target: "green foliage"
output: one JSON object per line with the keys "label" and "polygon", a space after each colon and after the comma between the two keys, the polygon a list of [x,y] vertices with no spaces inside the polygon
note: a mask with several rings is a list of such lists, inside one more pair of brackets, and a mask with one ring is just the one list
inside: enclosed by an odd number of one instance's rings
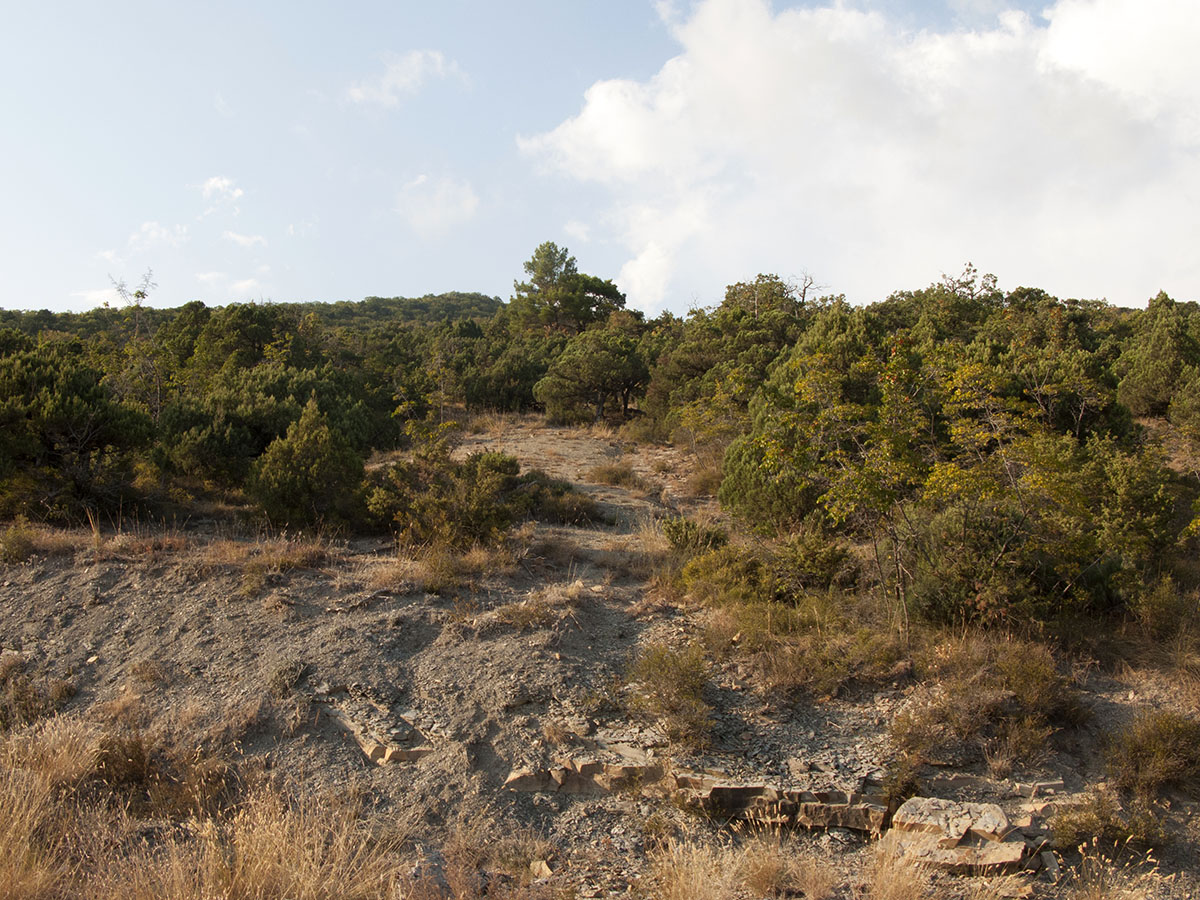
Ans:
{"label": "green foliage", "polygon": [[145,414],[114,399],[102,381],[103,373],[88,364],[80,343],[42,344],[32,348],[13,342],[14,352],[0,358],[0,515],[35,510],[47,516],[77,516],[85,505],[118,506],[128,487],[132,452],[145,445],[151,434],[151,423]]}
{"label": "green foliage", "polygon": [[607,403],[621,404],[622,414],[627,414],[629,403],[634,393],[644,382],[649,371],[638,352],[638,342],[635,336],[618,327],[590,329],[572,337],[545,375],[534,387],[534,397],[545,406],[548,418],[553,422],[570,423],[601,419]]}
{"label": "green foliage", "polygon": [[545,242],[536,249],[533,256],[523,264],[530,281],[514,283],[513,314],[524,329],[539,327],[551,330],[578,332],[597,322],[603,321],[613,312],[624,308],[625,297],[612,282],[578,272],[575,260],[566,248],[560,248],[552,242]]}
{"label": "green foliage", "polygon": [[1200,346],[1188,329],[1188,324],[1177,304],[1164,293],[1160,292],[1140,317],[1133,338],[1114,367],[1121,378],[1118,388],[1118,399],[1136,415],[1162,415],[1166,413],[1179,385],[1185,368],[1200,365]]}
{"label": "green foliage", "polygon": [[358,518],[358,490],[363,474],[363,460],[344,437],[330,428],[328,418],[322,414],[314,396],[305,407],[298,421],[288,428],[285,436],[272,442],[254,465],[247,487],[248,492],[276,526],[300,527],[351,522]]}
{"label": "green foliage", "polygon": [[590,496],[576,489],[568,482],[552,478],[539,469],[532,469],[520,475],[521,491],[527,491],[531,499],[533,517],[551,523],[575,526],[584,526],[592,524],[611,524],[609,518],[604,515],[599,506]]}
{"label": "green foliage", "polygon": [[730,545],[724,545],[697,556],[687,563],[683,571],[683,582],[690,596],[702,602],[717,605],[759,603],[778,599],[778,587],[769,555],[763,550]]}
{"label": "green foliage", "polygon": [[371,473],[366,486],[366,505],[377,525],[395,531],[401,540],[410,544],[460,548],[497,543],[514,523],[531,515],[566,524],[583,524],[603,520],[595,504],[565,482],[555,480],[536,470],[520,476],[516,458],[497,452],[476,452],[460,462],[452,457],[451,427],[413,423],[409,430],[415,444],[411,457]]}
{"label": "green foliage", "polygon": [[662,531],[672,549],[678,553],[690,555],[720,548],[728,542],[728,536],[724,529],[714,526],[705,526],[684,517],[668,517],[661,522]]}
{"label": "green foliage", "polygon": [[792,531],[811,516],[871,540],[883,586],[932,621],[1013,624],[1116,607],[1157,567],[1176,534],[1176,494],[1161,451],[1137,440],[1114,398],[1111,378],[1105,374],[1103,328],[1097,307],[1062,302],[1022,288],[1000,303],[988,287],[963,279],[930,290],[927,308],[900,296],[864,312],[834,304],[816,313],[793,349],[776,365],[751,406],[753,425],[726,453],[720,499],[729,510],[764,532]]}

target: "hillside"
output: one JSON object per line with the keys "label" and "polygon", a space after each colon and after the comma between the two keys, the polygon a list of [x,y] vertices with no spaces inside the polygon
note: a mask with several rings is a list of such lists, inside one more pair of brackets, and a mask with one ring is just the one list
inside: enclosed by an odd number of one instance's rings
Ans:
{"label": "hillside", "polygon": [[[205,818],[263,814],[263,796],[301,798],[310,815],[292,842],[362,839],[352,863],[328,850],[329,870],[306,868],[298,845],[278,865],[309,884],[289,896],[517,897],[1002,896],[1193,896],[1200,836],[1194,798],[1172,786],[1157,812],[1165,843],[1140,824],[1137,840],[1160,844],[1153,873],[1122,847],[1100,894],[1087,871],[1103,848],[1083,857],[1061,840],[1069,809],[1096,811],[1101,782],[1115,783],[1109,739],[1146,713],[1200,713],[1200,694],[1178,666],[1154,654],[1120,672],[1078,655],[1070,672],[1046,663],[1034,645],[999,635],[908,630],[878,609],[826,610],[772,660],[749,648],[757,626],[733,609],[700,602],[665,574],[683,563],[663,528],[677,517],[720,525],[713,498],[695,493],[694,459],[681,449],[625,442],[609,429],[548,427],[535,418],[490,417],[465,436],[456,454],[498,450],[577,486],[598,503],[602,521],[580,526],[525,522],[495,548],[399,554],[389,538],[330,539],[244,532],[230,518],[193,519],[171,528],[124,523],[117,532],[27,528],[23,555],[9,532],[0,601],[6,743],[7,841],[34,839],[13,831],[28,773],[55,772],[48,803],[24,814],[44,817],[33,858],[66,862],[21,897],[70,895],[86,881],[123,896],[192,896],[178,880],[221,879],[203,859]],[[966,877],[878,855],[885,821],[907,795],[998,805],[1020,839],[1019,863]],[[1022,707],[1036,725],[1033,741],[987,729]],[[805,647],[805,672],[764,679],[764,665],[787,666],[788,646]],[[0,867],[14,883],[38,867],[11,855]],[[914,766],[901,764],[923,727],[928,748]],[[220,841],[234,861],[240,824]],[[259,830],[289,821],[276,805]],[[1000,884],[999,869],[1021,870]]]}

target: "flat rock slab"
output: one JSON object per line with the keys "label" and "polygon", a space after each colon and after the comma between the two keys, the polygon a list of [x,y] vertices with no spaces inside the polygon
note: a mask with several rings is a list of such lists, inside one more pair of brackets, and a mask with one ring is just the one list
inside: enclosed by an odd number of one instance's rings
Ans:
{"label": "flat rock slab", "polygon": [[1021,832],[1014,828],[1001,808],[995,804],[958,802],[937,798],[912,797],[894,813],[889,839],[896,854],[916,864],[925,865],[953,872],[978,874],[1014,870],[1023,864],[1030,851]]}
{"label": "flat rock slab", "polygon": [[949,847],[957,846],[969,835],[988,841],[999,842],[1005,840],[1014,830],[1004,812],[998,805],[983,803],[965,803],[937,798],[911,797],[896,811],[891,826],[898,831],[934,834]]}
{"label": "flat rock slab", "polygon": [[953,847],[940,846],[936,835],[898,832],[893,830],[888,836],[893,852],[899,857],[916,865],[928,866],[959,874],[991,874],[1018,870],[1023,866],[1028,849],[1023,841],[997,842],[988,841],[974,846],[961,845]]}

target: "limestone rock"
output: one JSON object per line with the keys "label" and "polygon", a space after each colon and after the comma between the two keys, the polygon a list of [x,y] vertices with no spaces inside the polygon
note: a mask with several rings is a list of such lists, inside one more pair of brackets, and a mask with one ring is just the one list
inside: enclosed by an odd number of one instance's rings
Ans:
{"label": "limestone rock", "polygon": [[936,798],[913,797],[906,801],[893,816],[890,839],[897,854],[914,862],[960,873],[986,873],[1012,870],[1021,866],[1030,850],[1020,832],[1013,828],[1003,810],[994,804],[963,803]]}

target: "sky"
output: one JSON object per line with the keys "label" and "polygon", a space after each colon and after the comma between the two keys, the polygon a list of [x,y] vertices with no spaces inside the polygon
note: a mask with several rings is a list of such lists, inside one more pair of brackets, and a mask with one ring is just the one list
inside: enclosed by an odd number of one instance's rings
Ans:
{"label": "sky", "polygon": [[517,0],[212,2],[60,0],[6,5],[0,54],[0,308],[80,310],[118,301],[114,281],[134,287],[152,270],[151,304],[328,301],[473,290],[507,299],[535,247],[548,240],[569,248],[583,271],[615,280],[635,309],[680,312],[720,302],[725,285],[770,272],[866,303],[958,273],[967,262],[998,277],[1001,289],[1035,286],[1056,294],[1140,307],[1161,289],[1179,300],[1198,299],[1200,288],[1200,19],[1191,0],[836,0],[820,4],[750,0]]}

